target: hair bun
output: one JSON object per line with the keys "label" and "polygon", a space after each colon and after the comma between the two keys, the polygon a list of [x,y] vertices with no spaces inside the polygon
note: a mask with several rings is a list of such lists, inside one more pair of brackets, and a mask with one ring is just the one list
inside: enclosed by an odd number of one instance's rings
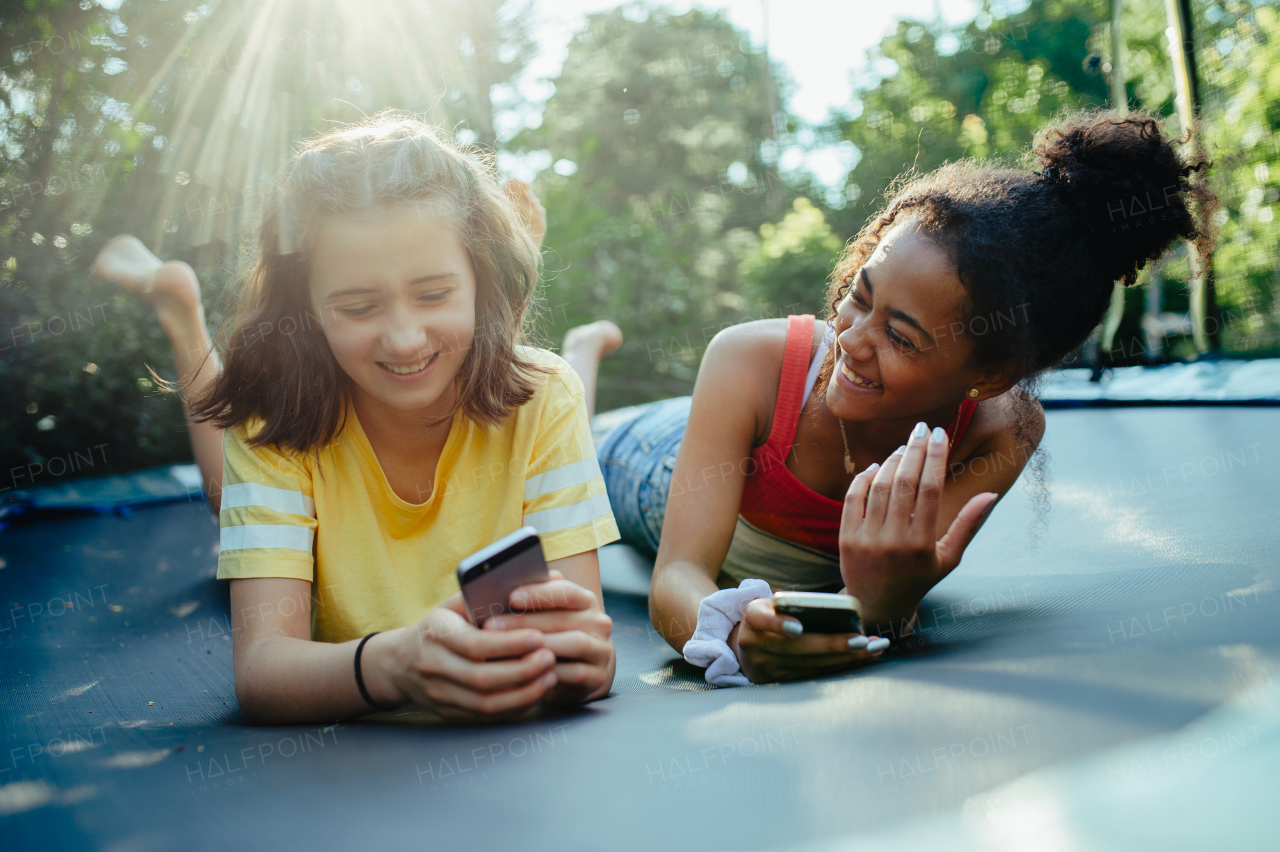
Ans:
{"label": "hair bun", "polygon": [[1199,154],[1186,159],[1179,151],[1180,146],[1164,134],[1156,117],[1143,111],[1125,116],[1109,109],[1077,112],[1037,134],[1032,151],[1045,184],[1059,192],[1085,235],[1098,268],[1109,279],[1131,285],[1146,262],[1157,259],[1180,237],[1195,242],[1204,257],[1211,253],[1213,240],[1209,220],[1217,201],[1204,185],[1204,173],[1210,164]]}

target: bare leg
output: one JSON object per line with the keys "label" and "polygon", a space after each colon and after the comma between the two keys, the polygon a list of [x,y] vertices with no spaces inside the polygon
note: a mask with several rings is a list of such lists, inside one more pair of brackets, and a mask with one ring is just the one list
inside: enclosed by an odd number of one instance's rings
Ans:
{"label": "bare leg", "polygon": [[[185,410],[187,401],[205,390],[220,371],[221,366],[206,327],[198,280],[190,266],[182,262],[162,262],[134,237],[121,234],[106,243],[94,261],[91,271],[94,276],[113,283],[139,296],[152,305],[173,347],[179,381],[185,388],[182,394]],[[209,503],[214,512],[219,512],[222,482],[222,429],[211,424],[192,422],[188,409],[187,423],[195,459],[200,469]]]}
{"label": "bare leg", "polygon": [[622,333],[615,324],[607,320],[601,320],[590,324],[573,328],[567,332],[561,350],[561,355],[579,376],[584,384],[586,406],[589,417],[594,418],[598,367],[601,359],[618,348],[622,341]]}

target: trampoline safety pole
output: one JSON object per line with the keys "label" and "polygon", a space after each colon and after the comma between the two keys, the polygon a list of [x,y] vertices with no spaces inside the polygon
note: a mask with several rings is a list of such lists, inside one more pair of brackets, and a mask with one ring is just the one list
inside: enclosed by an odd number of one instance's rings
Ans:
{"label": "trampoline safety pole", "polygon": [[[1111,107],[1123,117],[1128,114],[1128,101],[1124,68],[1124,45],[1121,22],[1125,0],[1112,0],[1112,15],[1109,32],[1111,45],[1110,73]],[[1123,317],[1126,289],[1117,281],[1113,286],[1113,292],[1109,307],[1104,317],[1101,341],[1101,351],[1110,354]]]}
{"label": "trampoline safety pole", "polygon": [[[1166,31],[1175,78],[1176,106],[1182,128],[1189,136],[1189,143],[1198,153],[1203,146],[1195,124],[1199,104],[1198,81],[1194,50],[1193,21],[1190,0],[1165,0],[1166,9],[1169,26]],[[1217,304],[1211,259],[1200,257],[1193,244],[1186,244],[1193,271],[1190,284],[1192,331],[1194,343],[1200,353],[1216,353],[1221,347],[1221,322]]]}

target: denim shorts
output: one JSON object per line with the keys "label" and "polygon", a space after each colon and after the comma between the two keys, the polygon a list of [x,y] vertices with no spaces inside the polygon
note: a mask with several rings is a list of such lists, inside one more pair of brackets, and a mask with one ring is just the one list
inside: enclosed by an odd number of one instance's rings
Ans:
{"label": "denim shorts", "polygon": [[600,439],[597,451],[609,500],[623,541],[652,556],[657,552],[670,483],[679,447],[687,424],[692,398],[685,396],[636,407],[636,414],[615,427]]}

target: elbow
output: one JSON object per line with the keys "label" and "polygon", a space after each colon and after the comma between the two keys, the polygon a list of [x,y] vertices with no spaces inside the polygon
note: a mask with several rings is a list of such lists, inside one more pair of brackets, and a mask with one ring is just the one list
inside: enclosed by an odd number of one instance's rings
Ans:
{"label": "elbow", "polygon": [[234,663],[234,684],[236,699],[242,713],[254,725],[272,725],[303,721],[291,717],[284,706],[286,702],[278,680],[269,676],[262,667],[250,664],[255,655],[254,651],[261,652],[261,639],[257,647],[236,655]]}
{"label": "elbow", "polygon": [[237,673],[235,680],[235,690],[237,702],[242,713],[252,725],[259,726],[277,724],[288,720],[280,719],[273,710],[269,696],[263,695],[262,690],[247,682],[248,679]]}

